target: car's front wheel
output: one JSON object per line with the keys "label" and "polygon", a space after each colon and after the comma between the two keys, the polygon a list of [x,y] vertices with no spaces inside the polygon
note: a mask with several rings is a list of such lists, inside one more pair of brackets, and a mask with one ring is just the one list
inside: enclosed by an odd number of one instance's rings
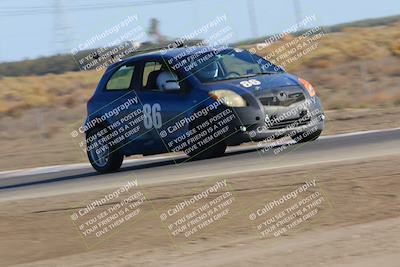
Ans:
{"label": "car's front wheel", "polygon": [[[208,139],[212,133],[201,137],[194,146],[189,152],[185,151],[188,156],[192,159],[204,159],[218,157],[223,155],[226,151],[227,145],[224,141],[222,136],[215,138]],[[211,125],[210,121],[208,116],[202,116],[191,123],[190,128],[191,132],[199,126],[204,125],[208,123]],[[212,125],[208,127],[213,128]]]}
{"label": "car's front wheel", "polygon": [[121,166],[123,161],[123,157],[114,146],[109,145],[105,137],[101,135],[102,129],[100,128],[96,128],[91,130],[87,134],[86,138],[87,148],[87,154],[90,162],[94,169],[101,173],[108,173],[117,171]]}
{"label": "car's front wheel", "polygon": [[215,142],[208,145],[210,146],[207,147],[196,149],[188,153],[188,157],[189,156],[193,159],[204,159],[213,158],[221,156],[225,153],[227,146],[224,142]]}

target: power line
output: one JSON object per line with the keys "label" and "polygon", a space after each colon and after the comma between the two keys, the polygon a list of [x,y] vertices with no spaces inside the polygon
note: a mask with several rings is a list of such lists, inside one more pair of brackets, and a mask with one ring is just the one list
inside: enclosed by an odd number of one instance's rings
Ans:
{"label": "power line", "polygon": [[[76,5],[64,6],[63,10],[72,12],[77,11],[93,10],[106,9],[111,9],[127,7],[142,6],[150,5],[165,4],[183,2],[191,2],[196,0],[140,0],[142,1],[121,2],[113,3],[111,2],[103,4],[84,4]],[[54,8],[50,6],[32,6],[28,7],[2,7],[0,14],[2,16],[24,16],[29,15],[50,14],[54,14]]]}

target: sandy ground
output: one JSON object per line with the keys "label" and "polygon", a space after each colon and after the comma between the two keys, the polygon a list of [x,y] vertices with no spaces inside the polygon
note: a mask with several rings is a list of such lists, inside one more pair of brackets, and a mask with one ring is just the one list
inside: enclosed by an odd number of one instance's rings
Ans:
{"label": "sandy ground", "polygon": [[[80,221],[72,221],[71,214],[95,200],[111,192],[97,192],[0,203],[0,266],[211,266],[357,266],[397,266],[400,259],[400,173],[399,169],[400,159],[397,155],[334,164],[312,165],[307,169],[292,168],[276,170],[269,173],[224,177],[211,177],[207,180],[136,188],[126,194],[142,192],[146,199],[140,208],[140,213],[101,237],[84,237],[79,230]],[[180,215],[185,216],[227,192],[233,200],[226,215],[187,237],[182,234],[174,235],[168,228]],[[316,193],[324,200],[311,208],[317,213],[278,236],[274,236],[275,231],[263,238],[258,228],[261,223]],[[186,200],[225,179],[228,185],[180,211],[179,216],[162,221],[159,216],[179,203]],[[248,216],[273,200],[279,199],[315,179],[316,185],[288,200],[253,221]],[[94,211],[98,214],[118,203],[114,201]]]}

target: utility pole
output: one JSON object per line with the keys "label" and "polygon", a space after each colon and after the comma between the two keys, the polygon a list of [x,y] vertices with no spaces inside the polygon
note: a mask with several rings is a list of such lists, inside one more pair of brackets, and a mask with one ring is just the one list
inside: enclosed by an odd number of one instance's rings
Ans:
{"label": "utility pole", "polygon": [[302,0],[293,0],[294,9],[296,21],[296,23],[300,24],[299,23],[301,22],[302,18],[302,12],[301,3],[300,1]]}
{"label": "utility pole", "polygon": [[255,38],[258,36],[257,19],[256,20],[255,0],[247,0],[248,10],[248,12],[250,24],[252,35],[253,38]]}
{"label": "utility pole", "polygon": [[65,1],[63,0],[53,0],[54,16],[54,47],[55,53],[62,53],[67,52],[67,47],[69,43],[71,37],[69,32],[70,28],[68,24],[68,22],[65,10]]}

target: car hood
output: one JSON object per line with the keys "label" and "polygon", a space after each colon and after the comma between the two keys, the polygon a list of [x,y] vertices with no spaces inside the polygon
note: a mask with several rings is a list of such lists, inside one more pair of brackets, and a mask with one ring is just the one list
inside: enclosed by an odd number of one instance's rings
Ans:
{"label": "car hood", "polygon": [[[289,87],[298,88],[299,84],[297,76],[291,74],[285,73],[281,73],[277,74],[270,74],[262,75],[240,79],[235,79],[215,82],[207,84],[207,89],[210,90],[227,89],[232,90],[240,94],[244,93],[249,92],[256,95],[261,94],[276,88],[285,87]],[[256,80],[255,84],[249,83],[245,83],[252,80]]]}

